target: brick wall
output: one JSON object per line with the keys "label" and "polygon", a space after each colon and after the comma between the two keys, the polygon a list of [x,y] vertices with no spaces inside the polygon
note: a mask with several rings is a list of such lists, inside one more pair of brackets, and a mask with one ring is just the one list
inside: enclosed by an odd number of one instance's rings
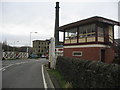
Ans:
{"label": "brick wall", "polygon": [[107,50],[106,48],[105,57],[105,62],[110,63],[113,61],[115,54],[114,55],[114,50],[112,48],[108,48]]}
{"label": "brick wall", "polygon": [[[79,58],[85,60],[91,60],[100,61],[101,59],[101,49],[102,49],[104,48],[96,47],[88,47],[86,48],[64,48],[64,56],[71,57]],[[106,48],[108,49],[105,49],[105,62],[110,63],[111,63],[114,58],[114,50],[110,48]],[[81,51],[82,52],[82,56],[74,56],[72,55],[73,51]]]}

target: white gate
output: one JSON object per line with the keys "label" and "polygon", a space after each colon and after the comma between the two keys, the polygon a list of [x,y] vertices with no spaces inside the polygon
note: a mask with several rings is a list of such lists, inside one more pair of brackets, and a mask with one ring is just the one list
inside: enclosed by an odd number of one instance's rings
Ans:
{"label": "white gate", "polygon": [[3,57],[6,59],[24,59],[28,58],[28,53],[26,52],[3,52]]}

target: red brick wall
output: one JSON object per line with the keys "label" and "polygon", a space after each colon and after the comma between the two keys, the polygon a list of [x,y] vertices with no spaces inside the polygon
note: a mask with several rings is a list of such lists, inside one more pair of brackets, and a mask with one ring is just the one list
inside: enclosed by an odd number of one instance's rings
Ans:
{"label": "red brick wall", "polygon": [[[82,60],[94,60],[98,61],[101,60],[101,49],[103,48],[97,47],[88,47],[86,48],[64,48],[64,56],[72,57],[84,59]],[[114,51],[110,48],[106,49],[105,50],[105,62],[109,63],[113,61],[112,60],[114,59]],[[72,56],[72,52],[74,51],[81,51],[82,52],[82,56]]]}
{"label": "red brick wall", "polygon": [[113,49],[112,48],[108,48],[107,50],[106,48],[105,54],[106,58],[105,56],[105,62],[110,63],[113,61],[115,54]]}

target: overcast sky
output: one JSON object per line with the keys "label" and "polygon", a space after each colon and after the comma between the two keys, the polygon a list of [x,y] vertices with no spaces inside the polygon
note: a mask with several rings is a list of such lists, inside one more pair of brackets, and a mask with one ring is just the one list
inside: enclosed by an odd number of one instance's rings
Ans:
{"label": "overcast sky", "polygon": [[[31,40],[35,40],[37,39],[42,40],[49,39],[54,36],[54,32],[55,16],[55,4],[56,0],[5,0],[1,0],[0,3],[0,41],[4,41],[6,40],[9,45],[24,46],[28,46],[30,43],[30,32],[38,32],[37,34],[33,33],[31,35]],[[73,0],[57,0],[58,1],[60,2],[60,26],[73,22],[91,17],[96,16],[101,16],[106,18],[111,19],[118,21],[118,1],[120,0],[102,0],[98,2],[98,0],[74,0],[74,3]],[[117,27],[115,27],[115,38],[118,38]],[[62,36],[60,33],[60,40],[62,40]]]}

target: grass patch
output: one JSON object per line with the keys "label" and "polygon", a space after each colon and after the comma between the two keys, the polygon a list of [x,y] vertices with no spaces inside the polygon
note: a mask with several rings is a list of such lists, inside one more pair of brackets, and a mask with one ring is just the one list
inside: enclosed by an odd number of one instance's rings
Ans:
{"label": "grass patch", "polygon": [[66,88],[67,83],[68,85],[67,81],[65,81],[62,75],[56,70],[54,70],[50,69],[49,71],[48,69],[48,73],[54,77],[55,77],[55,78],[58,82],[59,83],[61,88]]}

